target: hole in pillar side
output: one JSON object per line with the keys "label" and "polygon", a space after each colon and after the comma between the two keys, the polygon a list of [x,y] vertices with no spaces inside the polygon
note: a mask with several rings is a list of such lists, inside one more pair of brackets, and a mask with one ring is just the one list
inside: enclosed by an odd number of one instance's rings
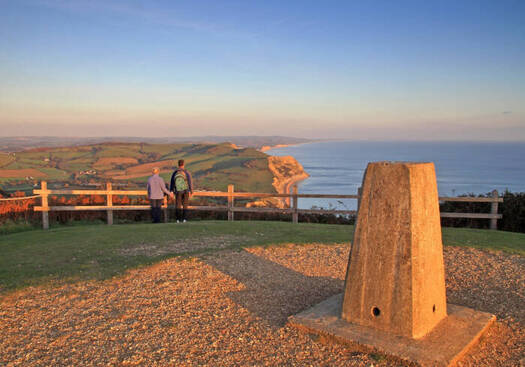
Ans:
{"label": "hole in pillar side", "polygon": [[432,311],[435,312],[436,310],[436,305],[434,304],[432,308]]}
{"label": "hole in pillar side", "polygon": [[373,307],[371,311],[373,316],[376,317],[378,317],[379,316],[381,312],[379,308],[377,307]]}

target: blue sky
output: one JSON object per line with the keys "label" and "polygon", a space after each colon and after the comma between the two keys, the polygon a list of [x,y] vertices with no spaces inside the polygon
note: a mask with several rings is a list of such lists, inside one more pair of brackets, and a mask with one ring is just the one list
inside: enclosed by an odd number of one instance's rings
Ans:
{"label": "blue sky", "polygon": [[456,140],[525,140],[525,1],[204,1],[0,0],[0,135],[114,135],[165,136],[216,135],[288,135],[310,137],[361,139]]}

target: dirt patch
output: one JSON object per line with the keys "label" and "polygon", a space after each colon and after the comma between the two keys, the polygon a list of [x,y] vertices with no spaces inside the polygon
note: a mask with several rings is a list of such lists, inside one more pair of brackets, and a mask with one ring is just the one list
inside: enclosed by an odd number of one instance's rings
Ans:
{"label": "dirt patch", "polygon": [[196,252],[209,249],[223,249],[230,246],[235,243],[242,243],[249,239],[248,237],[242,236],[222,235],[224,236],[203,237],[194,239],[186,239],[161,245],[144,243],[136,245],[120,250],[119,253],[126,256],[144,256],[153,257],[162,255],[192,252]]}
{"label": "dirt patch", "polygon": [[46,177],[48,176],[44,173],[36,169],[31,168],[29,169],[0,169],[0,177],[7,178],[14,178],[31,176],[32,177]]}
{"label": "dirt patch", "polygon": [[[379,355],[360,353],[346,346],[325,343],[285,325],[287,317],[308,308],[343,289],[349,246],[342,244],[333,246],[316,245],[257,248],[240,251],[226,250],[200,256],[196,259],[169,259],[153,266],[132,270],[124,276],[98,282],[92,281],[53,287],[31,287],[0,297],[0,365],[13,366],[253,366],[400,366],[397,362]],[[448,301],[497,314],[498,321],[468,356],[460,362],[460,366],[519,366],[525,354],[525,338],[523,312],[524,260],[520,257],[461,248],[445,248]]]}

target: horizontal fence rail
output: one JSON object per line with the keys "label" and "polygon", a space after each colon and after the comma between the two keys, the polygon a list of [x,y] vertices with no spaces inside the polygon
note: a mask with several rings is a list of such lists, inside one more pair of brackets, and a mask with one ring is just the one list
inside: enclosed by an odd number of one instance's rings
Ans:
{"label": "horizontal fence rail", "polygon": [[[211,211],[228,211],[228,221],[234,221],[234,212],[249,212],[291,214],[293,223],[297,223],[299,214],[323,214],[346,215],[357,215],[357,210],[306,209],[298,209],[298,198],[322,198],[345,199],[357,199],[359,208],[361,188],[358,189],[358,194],[341,195],[337,194],[299,194],[297,186],[293,186],[292,192],[288,194],[270,193],[234,192],[234,185],[228,185],[228,192],[212,191],[195,191],[192,196],[201,197],[222,197],[227,198],[227,205],[221,205],[207,206],[203,205],[195,206],[188,206],[188,209]],[[147,196],[147,190],[113,190],[111,183],[107,184],[106,189],[94,190],[64,189],[47,189],[47,181],[42,181],[40,189],[32,190],[36,197],[41,197],[41,205],[32,209],[37,212],[42,212],[42,224],[44,229],[49,229],[49,211],[107,211],[107,224],[113,224],[113,211],[126,210],[150,210],[150,205],[113,205],[113,196]],[[439,197],[440,202],[450,201],[465,202],[491,202],[491,213],[452,213],[444,212],[440,213],[442,218],[463,218],[490,219],[490,229],[497,229],[497,220],[502,218],[502,214],[498,214],[498,203],[503,202],[503,198],[498,198],[498,192],[494,190],[491,197],[480,198],[472,197]],[[93,195],[106,196],[106,205],[49,206],[48,201],[49,195]],[[286,208],[256,207],[235,207],[235,198],[280,198],[289,200],[291,204]],[[168,212],[169,204],[166,196],[162,206],[164,213],[164,222],[169,221]]]}
{"label": "horizontal fence rail", "polygon": [[443,218],[459,218],[482,219],[490,219],[490,229],[497,230],[497,220],[502,218],[502,214],[498,214],[498,203],[503,202],[503,198],[500,198],[496,189],[491,192],[492,197],[440,197],[439,200],[443,202],[447,201],[466,202],[487,202],[491,203],[491,213],[453,213],[443,212],[439,214]]}

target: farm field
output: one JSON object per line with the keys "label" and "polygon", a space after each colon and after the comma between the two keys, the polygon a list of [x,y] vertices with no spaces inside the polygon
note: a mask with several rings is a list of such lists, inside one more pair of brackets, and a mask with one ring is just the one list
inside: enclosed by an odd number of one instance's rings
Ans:
{"label": "farm field", "polygon": [[31,176],[34,177],[47,177],[47,175],[43,172],[33,168],[27,168],[25,169],[0,169],[0,177],[5,178],[18,178]]}
{"label": "farm field", "polygon": [[137,187],[144,185],[153,167],[158,166],[161,170],[161,175],[165,180],[169,179],[178,159],[185,159],[187,167],[193,175],[198,189],[207,190],[226,190],[228,184],[234,184],[237,191],[252,191],[275,192],[272,182],[274,177],[268,167],[267,155],[253,148],[238,148],[230,143],[212,144],[154,144],[132,143],[106,143],[102,144],[55,148],[41,148],[0,155],[0,183],[2,190],[9,191],[25,189],[38,184],[39,180],[46,180],[52,184],[65,185],[103,184],[109,180],[124,186]]}

